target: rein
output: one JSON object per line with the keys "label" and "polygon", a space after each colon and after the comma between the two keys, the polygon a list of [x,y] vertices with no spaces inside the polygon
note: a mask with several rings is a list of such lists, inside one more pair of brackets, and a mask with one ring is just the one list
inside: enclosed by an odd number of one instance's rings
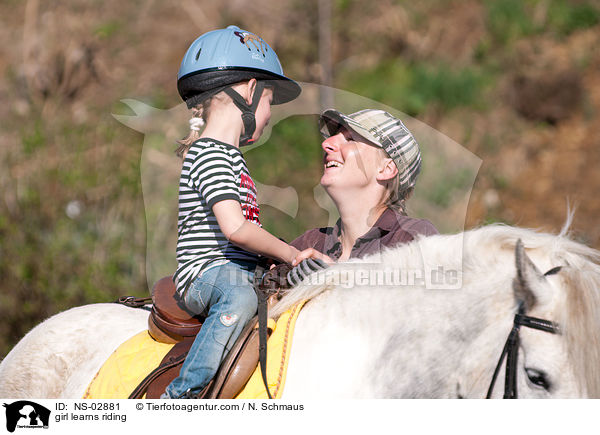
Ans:
{"label": "rein", "polygon": [[499,371],[506,356],[505,380],[504,399],[515,399],[518,397],[517,392],[517,366],[520,336],[519,338],[520,327],[522,326],[554,334],[559,332],[558,325],[551,321],[524,315],[524,305],[521,303],[517,312],[514,317],[513,326],[509,334],[492,378],[486,397],[486,399],[490,399],[492,394]]}
{"label": "rein", "polygon": [[273,399],[268,385],[266,368],[267,364],[267,323],[268,311],[267,304],[268,294],[266,290],[262,285],[264,277],[264,273],[268,263],[267,257],[261,257],[256,267],[254,274],[254,287],[258,300],[258,316],[259,338],[259,363],[263,382],[269,399]]}

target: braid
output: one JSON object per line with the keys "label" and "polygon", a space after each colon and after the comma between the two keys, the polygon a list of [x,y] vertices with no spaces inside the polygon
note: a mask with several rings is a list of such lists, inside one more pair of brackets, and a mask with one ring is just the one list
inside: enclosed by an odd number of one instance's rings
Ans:
{"label": "braid", "polygon": [[192,113],[192,117],[189,121],[190,127],[190,131],[187,136],[182,139],[177,141],[179,145],[175,152],[177,156],[183,159],[191,146],[195,142],[200,138],[200,133],[201,127],[205,125],[208,114],[208,109],[210,105],[210,99],[197,105],[191,109]]}

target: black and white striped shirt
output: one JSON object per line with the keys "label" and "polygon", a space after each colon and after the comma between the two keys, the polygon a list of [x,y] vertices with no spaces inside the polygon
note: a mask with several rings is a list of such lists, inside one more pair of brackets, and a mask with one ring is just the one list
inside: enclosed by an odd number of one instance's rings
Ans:
{"label": "black and white striped shirt", "polygon": [[202,138],[191,146],[184,160],[180,177],[177,255],[178,267],[173,279],[180,295],[208,264],[224,263],[230,260],[237,259],[256,262],[257,256],[230,243],[220,229],[212,209],[213,205],[222,200],[230,199],[239,200],[245,219],[260,226],[256,189],[242,154],[238,148],[213,139]]}

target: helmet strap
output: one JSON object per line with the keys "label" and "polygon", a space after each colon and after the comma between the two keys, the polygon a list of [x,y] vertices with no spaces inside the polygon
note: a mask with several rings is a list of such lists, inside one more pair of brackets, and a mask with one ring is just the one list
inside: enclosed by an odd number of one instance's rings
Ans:
{"label": "helmet strap", "polygon": [[230,87],[225,87],[224,92],[231,97],[234,104],[240,109],[242,113],[241,117],[243,122],[244,130],[243,134],[240,137],[240,146],[248,145],[254,142],[252,138],[256,128],[256,123],[255,114],[265,86],[264,81],[257,81],[250,105],[248,105],[243,97],[237,92]]}

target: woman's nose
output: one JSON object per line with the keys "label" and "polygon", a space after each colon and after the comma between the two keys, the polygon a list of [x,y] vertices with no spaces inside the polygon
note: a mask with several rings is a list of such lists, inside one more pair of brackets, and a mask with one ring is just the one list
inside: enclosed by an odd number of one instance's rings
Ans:
{"label": "woman's nose", "polygon": [[338,133],[338,134],[330,136],[322,142],[322,147],[325,152],[335,152],[339,150],[340,142],[344,137],[342,133]]}

